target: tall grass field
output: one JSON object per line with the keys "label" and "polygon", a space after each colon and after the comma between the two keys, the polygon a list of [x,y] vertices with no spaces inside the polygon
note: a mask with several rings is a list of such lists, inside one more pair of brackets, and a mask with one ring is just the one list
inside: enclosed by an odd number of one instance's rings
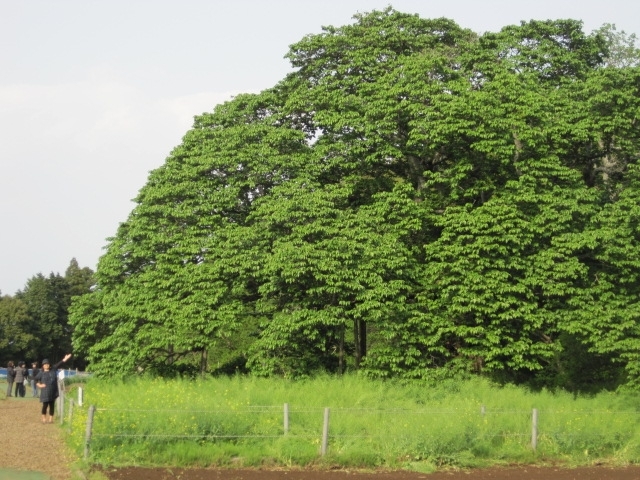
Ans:
{"label": "tall grass field", "polygon": [[[74,384],[65,398],[64,430],[72,447],[81,456],[87,453],[89,462],[106,465],[146,465],[243,467],[258,466],[377,468],[407,469],[428,472],[449,466],[474,467],[499,464],[561,462],[571,465],[596,463],[626,464],[640,462],[640,399],[629,394],[604,393],[589,397],[575,397],[569,393],[535,392],[513,386],[499,386],[479,378],[456,382],[443,382],[436,386],[367,380],[356,376],[318,378],[302,381],[240,377],[199,380],[138,379],[122,382],[91,379],[83,385],[83,405],[79,407],[75,396],[80,384]],[[89,439],[87,429],[90,405],[95,407]],[[534,408],[537,412],[537,433],[533,428]],[[68,411],[73,398],[75,405]]]}

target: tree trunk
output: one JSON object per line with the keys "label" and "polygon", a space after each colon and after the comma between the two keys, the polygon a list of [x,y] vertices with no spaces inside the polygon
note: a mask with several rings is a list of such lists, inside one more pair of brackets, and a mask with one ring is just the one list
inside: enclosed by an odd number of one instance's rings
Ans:
{"label": "tree trunk", "polygon": [[202,352],[201,352],[200,373],[203,378],[207,370],[208,356],[208,352],[206,348],[203,348]]}
{"label": "tree trunk", "polygon": [[354,320],[354,335],[355,357],[355,368],[359,369],[361,361],[366,354],[366,322],[361,320]]}
{"label": "tree trunk", "polygon": [[360,359],[365,358],[367,351],[367,326],[366,321],[360,319],[359,324],[360,332],[359,336],[360,344]]}
{"label": "tree trunk", "polygon": [[356,370],[359,369],[360,359],[361,359],[360,350],[359,331],[358,324],[358,320],[354,320],[354,336],[355,358],[355,366]]}
{"label": "tree trunk", "polygon": [[344,344],[345,336],[345,329],[343,325],[340,331],[339,346],[339,372],[342,376],[345,370],[345,364],[344,360],[345,354]]}

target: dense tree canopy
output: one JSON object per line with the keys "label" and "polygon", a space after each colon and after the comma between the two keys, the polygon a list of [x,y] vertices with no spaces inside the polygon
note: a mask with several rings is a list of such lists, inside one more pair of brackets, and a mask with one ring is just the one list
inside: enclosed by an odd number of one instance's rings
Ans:
{"label": "dense tree canopy", "polygon": [[632,385],[640,377],[639,244],[640,71],[633,39],[609,26],[587,36],[574,20],[531,21],[480,36],[446,19],[426,19],[389,9],[356,15],[352,24],[308,36],[291,46],[287,56],[295,70],[275,86],[256,95],[242,95],[196,118],[192,129],[141,190],[129,218],[119,228],[98,266],[96,291],[73,302],[70,316],[76,349],[85,352],[95,373],[110,375],[125,372],[227,371],[233,366],[261,375],[305,376],[318,371],[342,372],[355,369],[376,377],[423,378],[472,371],[576,389],[584,387],[583,370]]}
{"label": "dense tree canopy", "polygon": [[[72,349],[72,328],[68,321],[68,310],[73,298],[89,293],[94,283],[94,272],[88,267],[81,268],[75,258],[70,263],[64,276],[52,273],[47,277],[40,273],[29,279],[24,288],[12,296],[7,295],[0,297],[0,361],[4,364],[10,360],[16,362],[20,360],[31,361],[39,361],[43,358],[49,358],[53,361],[60,359]],[[83,368],[85,363],[81,354],[73,359],[76,367]]]}

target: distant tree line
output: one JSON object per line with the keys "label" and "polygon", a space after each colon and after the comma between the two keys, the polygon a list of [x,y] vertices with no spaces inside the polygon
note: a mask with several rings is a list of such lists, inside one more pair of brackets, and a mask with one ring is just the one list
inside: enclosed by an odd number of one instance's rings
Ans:
{"label": "distant tree line", "polygon": [[255,375],[309,376],[317,372],[356,372],[378,378],[431,379],[460,374],[483,374],[500,380],[579,390],[636,386],[640,378],[640,65],[634,38],[608,25],[588,35],[576,20],[530,21],[479,35],[447,19],[425,19],[390,9],[355,15],[353,23],[304,37],[287,52],[294,71],[262,93],[241,95],[200,116],[162,166],[151,173],[128,219],[122,223],[96,268],[97,289],[75,299],[70,312],[74,349],[84,353],[94,372],[103,375],[249,372]]}
{"label": "distant tree line", "polygon": [[[64,276],[52,273],[47,277],[40,273],[28,280],[24,288],[13,295],[0,295],[0,365],[5,366],[10,360],[16,362],[22,360],[29,362],[38,361],[47,358],[54,362],[63,358],[65,354],[72,351],[72,327],[68,321],[68,311],[73,298],[89,293],[94,283],[94,271],[87,267],[81,268],[75,258],[70,262]],[[73,363],[74,368],[84,368],[86,363],[81,355],[74,358]]]}

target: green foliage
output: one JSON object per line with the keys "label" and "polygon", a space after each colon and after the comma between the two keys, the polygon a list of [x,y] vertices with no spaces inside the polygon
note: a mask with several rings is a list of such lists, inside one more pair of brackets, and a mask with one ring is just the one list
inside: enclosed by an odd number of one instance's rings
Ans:
{"label": "green foliage", "polygon": [[24,352],[32,354],[25,358],[31,357],[34,353],[31,349],[35,341],[34,335],[30,333],[31,329],[31,319],[28,313],[27,305],[21,299],[5,295],[0,298],[0,350],[2,354],[3,367],[10,360],[14,361],[22,356]]}
{"label": "green foliage", "polygon": [[635,67],[640,66],[640,49],[636,48],[637,34],[627,34],[623,31],[618,31],[615,25],[611,24],[605,24],[595,32],[604,38],[609,48],[605,61],[607,65],[615,68],[628,67]]}
{"label": "green foliage", "polygon": [[640,341],[640,333],[638,326],[640,283],[638,275],[640,271],[640,260],[637,254],[640,244],[640,170],[637,165],[629,165],[626,179],[620,187],[616,202],[606,205],[593,220],[590,235],[594,238],[596,247],[592,250],[591,275],[594,280],[592,286],[588,291],[580,292],[579,300],[585,315],[578,318],[574,317],[569,325],[569,330],[586,336],[587,343],[593,352],[601,354],[615,355],[626,367],[631,385],[636,385],[640,374],[640,359],[638,348]]}
{"label": "green foliage", "polygon": [[27,304],[29,313],[36,327],[35,335],[39,340],[38,353],[42,358],[49,357],[53,359],[61,359],[65,353],[71,351],[71,329],[67,322],[68,308],[70,301],[70,295],[69,286],[62,275],[51,273],[48,278],[39,274],[28,281],[24,291],[19,292],[17,296]]}
{"label": "green foliage", "polygon": [[295,70],[272,88],[255,95],[241,95],[200,116],[163,165],[151,173],[127,221],[122,223],[98,266],[96,291],[75,301],[70,313],[75,349],[87,355],[94,372],[105,377],[143,372],[168,376],[239,372],[301,379],[320,372],[342,373],[358,370],[370,377],[435,380],[474,373],[542,388],[593,389],[580,374],[589,368],[600,375],[599,389],[636,384],[640,376],[638,320],[638,179],[640,71],[634,64],[635,39],[606,26],[589,36],[575,20],[530,21],[478,35],[446,19],[426,19],[388,9],[355,15],[352,25],[329,27],[292,45],[287,56]]}
{"label": "green foliage", "polygon": [[[15,296],[0,296],[0,362],[4,364],[11,359],[15,362],[19,360],[34,361],[47,357],[56,361],[71,351],[71,340],[72,330],[67,320],[69,307],[72,298],[77,297],[89,292],[94,282],[92,269],[80,268],[75,258],[72,259],[64,277],[58,274],[51,273],[48,277],[38,274],[28,280],[23,290],[17,292]],[[75,356],[74,361],[75,368],[85,368],[82,356]]]}

